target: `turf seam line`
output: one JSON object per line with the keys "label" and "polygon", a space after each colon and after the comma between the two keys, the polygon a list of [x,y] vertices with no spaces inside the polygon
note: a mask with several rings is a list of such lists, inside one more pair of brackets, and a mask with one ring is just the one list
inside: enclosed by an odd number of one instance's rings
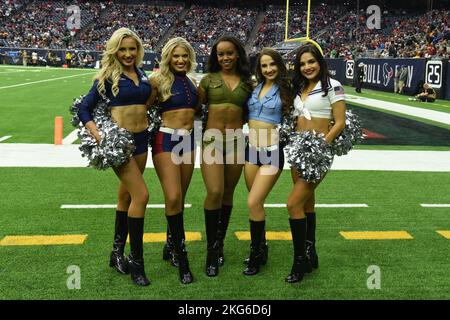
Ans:
{"label": "turf seam line", "polygon": [[[329,208],[349,208],[366,207],[370,207],[366,204],[315,204],[316,207]],[[264,204],[264,207],[271,208],[282,208],[286,207],[286,204]]]}
{"label": "turf seam line", "polygon": [[[95,204],[79,205],[73,205],[63,204],[65,205],[61,205],[60,209],[108,209],[115,208],[118,206],[115,204],[99,204],[93,205]],[[147,208],[159,209],[163,209],[165,208],[165,204],[149,204],[148,203]],[[185,204],[185,208],[191,208],[193,204]]]}

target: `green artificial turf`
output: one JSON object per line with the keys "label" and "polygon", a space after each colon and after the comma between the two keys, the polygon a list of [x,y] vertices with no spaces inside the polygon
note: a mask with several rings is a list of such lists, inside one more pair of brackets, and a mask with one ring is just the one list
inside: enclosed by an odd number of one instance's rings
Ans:
{"label": "green artificial turf", "polygon": [[[369,208],[317,208],[317,247],[321,266],[297,285],[285,284],[284,277],[289,273],[292,260],[292,245],[290,241],[269,241],[269,260],[258,275],[251,277],[242,276],[243,260],[249,253],[249,241],[238,241],[233,232],[249,230],[246,203],[247,191],[242,177],[236,190],[233,213],[225,246],[226,262],[217,278],[208,278],[204,273],[206,247],[202,204],[205,193],[200,171],[196,170],[185,202],[193,205],[185,211],[185,230],[202,232],[202,241],[187,242],[187,247],[195,282],[185,287],[179,283],[177,270],[162,259],[162,243],[148,243],[144,245],[146,271],[153,284],[148,288],[139,288],[132,284],[129,276],[120,275],[108,267],[114,227],[114,209],[60,209],[61,204],[115,204],[117,180],[112,171],[100,172],[86,168],[71,169],[0,168],[0,190],[1,194],[0,239],[7,235],[89,234],[86,242],[82,245],[0,247],[0,267],[0,299],[280,299],[448,299],[450,263],[449,240],[437,234],[435,230],[450,230],[447,208],[422,208],[419,203],[450,203],[450,176],[446,173],[347,171],[332,171],[317,190],[316,203],[366,203]],[[409,240],[344,240],[339,231],[401,231],[408,231],[415,239]],[[285,208],[267,208],[266,229],[270,231],[289,231],[288,214]],[[265,203],[285,203],[291,187],[289,171],[285,171]],[[165,232],[165,217],[162,209],[147,209],[144,232]],[[163,196],[154,170],[147,169],[145,177],[150,193],[150,203],[163,203]],[[81,271],[81,290],[69,290],[65,284],[68,278],[67,267],[77,265]],[[369,275],[366,271],[373,264],[381,269],[381,289],[367,289]]]}

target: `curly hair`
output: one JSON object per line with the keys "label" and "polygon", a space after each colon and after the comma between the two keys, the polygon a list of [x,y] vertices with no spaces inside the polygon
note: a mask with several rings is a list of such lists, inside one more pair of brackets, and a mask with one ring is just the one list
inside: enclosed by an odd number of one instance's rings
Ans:
{"label": "curly hair", "polygon": [[115,97],[119,92],[118,81],[119,83],[120,76],[123,72],[123,65],[118,59],[116,55],[121,45],[123,39],[130,37],[136,41],[137,49],[137,56],[135,60],[135,66],[139,67],[143,61],[144,53],[142,42],[138,35],[134,32],[127,28],[121,28],[116,30],[106,44],[106,49],[102,55],[101,64],[101,68],[93,79],[98,80],[97,89],[101,95],[105,96],[106,92],[105,85],[105,81],[112,82],[112,87],[111,91]]}
{"label": "curly hair", "polygon": [[213,45],[208,59],[207,66],[207,70],[211,73],[218,72],[222,69],[218,61],[217,52],[217,47],[220,42],[231,42],[235,47],[237,51],[238,55],[236,69],[242,80],[245,83],[251,87],[252,86],[251,77],[250,66],[248,58],[243,45],[240,40],[232,36],[225,35],[218,38]]}
{"label": "curly hair", "polygon": [[292,106],[295,95],[292,84],[288,75],[287,69],[280,53],[273,49],[269,48],[263,48],[257,57],[255,67],[255,73],[258,83],[265,83],[265,78],[262,73],[260,64],[262,56],[266,55],[271,57],[274,61],[278,69],[278,75],[275,80],[275,83],[279,86],[280,90],[280,97],[282,102],[282,106],[283,113],[288,114],[289,112],[290,106]]}
{"label": "curly hair", "polygon": [[187,50],[189,55],[189,60],[187,69],[187,73],[189,73],[196,68],[196,55],[194,50],[190,43],[185,39],[181,37],[176,37],[169,40],[165,45],[162,50],[161,60],[160,65],[160,70],[154,74],[154,76],[158,84],[159,94],[161,101],[165,101],[172,96],[171,90],[173,83],[175,79],[173,72],[170,67],[173,52],[177,47],[181,47]]}

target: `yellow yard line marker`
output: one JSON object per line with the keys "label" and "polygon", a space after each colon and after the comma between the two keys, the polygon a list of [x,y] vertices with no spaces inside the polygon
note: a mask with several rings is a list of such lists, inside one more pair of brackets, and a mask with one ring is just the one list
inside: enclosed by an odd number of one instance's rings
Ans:
{"label": "yellow yard line marker", "polygon": [[[166,240],[166,232],[162,233],[144,233],[143,238],[143,242],[146,243],[161,242],[165,242]],[[200,232],[185,232],[186,241],[199,241],[203,238],[202,237]],[[129,237],[127,241],[129,242]]]}
{"label": "yellow yard line marker", "polygon": [[341,231],[340,233],[345,239],[350,240],[385,240],[408,239],[414,239],[408,232],[404,231],[367,231],[347,232]]}
{"label": "yellow yard line marker", "polygon": [[87,238],[88,235],[54,235],[50,236],[38,235],[33,236],[5,236],[0,242],[0,246],[21,246],[44,245],[74,245],[83,244]]}
{"label": "yellow yard line marker", "polygon": [[[269,240],[292,240],[291,232],[279,232],[267,231],[266,234],[266,239]],[[251,237],[250,232],[246,231],[244,232],[235,232],[236,237],[240,240],[251,240]]]}
{"label": "yellow yard line marker", "polygon": [[441,230],[439,231],[440,230],[436,231],[438,233],[444,237],[444,238],[449,239],[450,239],[450,231],[446,230]]}

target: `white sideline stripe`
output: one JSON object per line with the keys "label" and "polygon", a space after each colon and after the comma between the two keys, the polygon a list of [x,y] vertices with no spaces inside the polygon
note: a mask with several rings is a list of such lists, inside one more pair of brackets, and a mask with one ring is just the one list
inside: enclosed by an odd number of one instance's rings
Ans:
{"label": "white sideline stripe", "polygon": [[450,207],[450,204],[421,204],[422,207],[437,207],[439,208]]}
{"label": "white sideline stripe", "polygon": [[[100,209],[104,208],[106,209],[115,208],[118,206],[115,204],[102,204],[100,205],[61,205],[60,209]],[[159,209],[165,208],[165,204],[149,204],[148,203],[147,208],[161,208]],[[185,204],[185,208],[190,208],[193,206],[190,204]]]}
{"label": "white sideline stripe", "polygon": [[[351,208],[366,207],[370,207],[366,204],[317,204],[314,206],[318,207],[327,208]],[[286,207],[286,204],[264,204],[264,207],[273,208],[282,208]]]}
{"label": "white sideline stripe", "polygon": [[58,80],[76,77],[82,76],[89,75],[93,74],[93,72],[88,72],[90,73],[85,73],[74,75],[56,78],[42,80],[24,83],[8,86],[0,87],[0,91],[1,89],[5,89],[17,87],[24,86],[32,84],[40,83]]}
{"label": "white sideline stripe", "polygon": [[[335,157],[331,170],[367,170],[400,171],[441,172],[450,172],[450,151],[416,151],[390,150],[352,150],[348,155],[340,157]],[[0,143],[0,167],[44,167],[48,168],[59,167],[87,167],[88,163],[87,159],[82,157],[77,145],[73,144],[67,145],[41,144]],[[200,153],[197,152],[195,165],[196,169],[200,167]],[[154,168],[152,159],[150,156],[145,167],[149,168]],[[286,161],[284,169],[289,170],[289,165]],[[29,157],[31,153],[34,157]]]}
{"label": "white sideline stripe", "polygon": [[74,129],[69,135],[63,139],[62,143],[65,145],[67,144],[71,144],[77,140],[78,138],[77,134],[78,130],[79,129]]}
{"label": "white sideline stripe", "polygon": [[13,136],[4,136],[0,138],[0,142],[4,141],[12,137]]}
{"label": "white sideline stripe", "polygon": [[386,101],[368,98],[356,96],[347,93],[345,97],[352,98],[348,100],[349,103],[354,102],[379,109],[393,111],[398,113],[405,114],[421,118],[430,120],[448,125],[450,124],[450,113],[443,112],[425,109],[410,106]]}

